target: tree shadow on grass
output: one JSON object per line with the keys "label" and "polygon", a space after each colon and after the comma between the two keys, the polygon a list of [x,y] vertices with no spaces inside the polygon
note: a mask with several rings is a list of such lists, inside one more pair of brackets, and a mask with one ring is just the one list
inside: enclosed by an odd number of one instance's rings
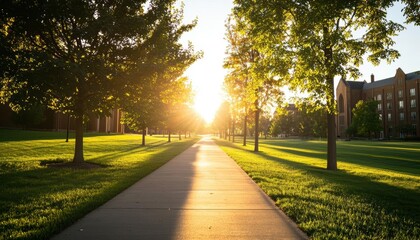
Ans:
{"label": "tree shadow on grass", "polygon": [[[134,150],[139,151],[146,151],[151,150],[157,147],[163,146],[169,144],[171,144],[166,141],[162,140],[157,140],[159,141],[152,142],[143,146],[139,143],[129,143],[122,145],[121,144],[117,145],[112,145],[112,142],[109,146],[108,144],[109,147],[105,148],[102,146],[89,146],[87,143],[85,146],[85,152],[101,153],[117,152],[121,152],[122,154],[134,151]],[[103,155],[101,156],[105,156],[107,155]],[[110,155],[115,154],[113,153]]]}
{"label": "tree shadow on grass", "polygon": [[[65,141],[66,137],[66,131],[41,131],[27,130],[5,129],[0,129],[0,142],[12,142],[36,140],[61,140]],[[123,135],[121,134],[114,134],[94,132],[84,132],[84,138],[97,137],[99,136],[106,137],[108,136],[111,137],[118,135]],[[69,139],[74,139],[75,134],[74,131],[69,131]]]}
{"label": "tree shadow on grass", "polygon": [[[330,193],[338,195],[342,197],[354,195],[366,202],[371,203],[379,209],[384,209],[388,213],[393,213],[404,219],[410,220],[418,225],[420,222],[420,205],[416,204],[420,198],[420,192],[416,190],[408,189],[401,187],[389,185],[385,183],[377,182],[373,179],[369,177],[355,175],[343,170],[333,171],[329,171],[323,168],[313,166],[306,164],[283,159],[271,156],[261,152],[255,154],[260,156],[269,161],[274,161],[305,172],[305,174],[320,179],[337,186],[338,190]],[[310,202],[317,201],[324,206],[331,206],[330,199],[312,198],[308,199],[299,199],[303,202]],[[272,194],[271,196],[274,200],[284,198],[284,194]],[[294,196],[288,196],[295,199],[298,198],[305,198],[302,196]]]}
{"label": "tree shadow on grass", "polygon": [[[374,202],[374,204],[383,208],[391,212],[396,212],[400,216],[418,223],[420,222],[420,205],[416,205],[420,196],[419,190],[413,190],[389,185],[385,183],[377,182],[373,179],[369,177],[355,175],[343,170],[333,171],[328,171],[323,168],[303,163],[288,160],[278,157],[269,155],[263,152],[256,153],[250,150],[245,149],[236,145],[221,141],[216,141],[220,145],[248,152],[260,156],[269,161],[277,162],[301,171],[316,178],[324,180],[337,186],[344,195],[356,195],[368,202]],[[288,152],[299,156],[321,159],[327,154],[314,153],[310,153],[303,151],[294,151],[288,150]],[[275,200],[284,196],[269,194]],[[368,166],[379,167],[372,163]],[[314,201],[314,199],[305,199],[308,201]],[[327,202],[322,204],[330,205]],[[280,151],[286,151],[282,149]]]}
{"label": "tree shadow on grass", "polygon": [[[417,161],[413,153],[392,153],[372,149],[362,150],[340,146],[337,150],[337,158],[338,162],[344,162],[364,166],[397,172],[418,176],[420,175],[420,161]],[[263,148],[267,148],[295,155],[318,159],[325,162],[326,156],[326,146],[323,147],[324,152],[322,152],[322,148],[313,149],[312,147],[309,151],[295,147],[283,147],[278,145],[264,144]]]}

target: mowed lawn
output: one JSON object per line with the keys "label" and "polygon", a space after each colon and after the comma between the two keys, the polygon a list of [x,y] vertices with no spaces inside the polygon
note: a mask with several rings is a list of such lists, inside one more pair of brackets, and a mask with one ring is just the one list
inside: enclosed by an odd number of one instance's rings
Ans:
{"label": "mowed lawn", "polygon": [[43,163],[58,161],[69,161],[73,158],[74,138],[67,143],[65,141],[65,133],[49,132],[39,132],[8,130],[0,130],[0,181],[1,185],[0,198],[0,239],[47,239],[90,211],[99,206],[123,190],[165,163],[192,145],[197,139],[178,140],[178,138],[173,138],[172,143],[167,143],[167,138],[160,136],[146,137],[147,146],[141,146],[141,135],[109,135],[87,134],[84,140],[85,158],[87,162],[99,164],[101,168],[89,169],[71,169],[46,167]]}
{"label": "mowed lawn", "polygon": [[222,149],[230,155],[275,202],[290,217],[313,239],[420,239],[420,143],[416,142],[337,141],[338,171],[326,171],[326,141],[280,140],[261,140],[260,153],[253,153],[253,143],[249,142],[247,147],[243,147],[240,142],[233,144],[223,140],[216,140]]}

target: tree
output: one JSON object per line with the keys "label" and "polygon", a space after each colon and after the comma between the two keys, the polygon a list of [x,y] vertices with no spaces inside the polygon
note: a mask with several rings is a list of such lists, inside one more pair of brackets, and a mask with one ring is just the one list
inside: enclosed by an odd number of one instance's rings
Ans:
{"label": "tree", "polygon": [[186,69],[194,62],[201,57],[201,53],[194,53],[191,45],[185,50],[179,42],[180,38],[184,32],[189,30],[197,24],[182,25],[182,19],[183,15],[182,10],[176,11],[172,10],[163,16],[155,30],[156,34],[152,39],[153,45],[149,45],[147,50],[148,54],[143,58],[139,59],[138,64],[147,63],[147,67],[152,74],[145,76],[142,72],[144,68],[138,68],[135,76],[149,79],[141,79],[135,84],[128,86],[127,91],[129,93],[125,98],[127,99],[122,102],[121,106],[126,112],[124,119],[125,123],[131,128],[137,131],[142,131],[142,145],[145,145],[146,128],[154,127],[160,122],[164,121],[165,116],[162,112],[165,103],[172,101],[174,104],[180,102],[186,103],[192,99],[192,92],[189,85],[188,79],[182,76]]}
{"label": "tree", "polygon": [[304,137],[325,137],[326,133],[327,125],[325,116],[326,114],[325,108],[316,106],[307,99],[303,98],[304,99],[297,99],[295,104],[286,106],[279,106],[274,116],[274,119],[272,123],[271,130],[273,135],[276,136],[279,134],[292,135]]}
{"label": "tree", "polygon": [[175,24],[168,24],[168,19],[174,16],[174,0],[162,1],[158,0],[144,1],[131,0],[123,1],[107,1],[79,0],[73,1],[58,0],[54,1],[2,1],[0,7],[0,50],[1,64],[2,102],[8,102],[14,110],[25,109],[28,103],[38,102],[54,110],[72,115],[76,120],[76,139],[73,163],[79,164],[84,162],[83,149],[83,119],[91,113],[101,115],[107,114],[126,93],[127,89],[139,82],[153,79],[147,76],[154,73],[153,66],[148,60],[153,49],[163,45],[155,43],[161,34],[170,34],[188,31],[192,26],[179,26]]}
{"label": "tree", "polygon": [[226,38],[229,44],[226,51],[228,55],[224,63],[224,68],[228,69],[229,73],[226,75],[224,83],[226,91],[230,97],[231,105],[235,107],[234,111],[237,115],[241,114],[243,119],[243,126],[242,130],[243,134],[243,145],[246,146],[247,130],[248,116],[250,108],[253,105],[251,96],[254,94],[250,85],[250,69],[252,49],[252,45],[245,32],[241,32],[240,27],[235,22],[232,16],[228,18],[226,26],[227,31],[226,34]]}
{"label": "tree", "polygon": [[260,128],[264,135],[264,138],[267,139],[267,136],[270,130],[271,122],[270,116],[269,116],[267,112],[266,113],[265,111],[260,120]]}
{"label": "tree", "polygon": [[254,44],[249,35],[251,30],[240,17],[236,15],[232,15],[226,24],[227,32],[226,36],[229,43],[227,50],[228,57],[225,60],[224,67],[230,70],[230,74],[225,79],[225,86],[232,101],[239,101],[244,107],[245,116],[244,121],[244,147],[246,144],[246,134],[248,110],[253,111],[254,119],[254,151],[259,152],[259,130],[260,114],[269,103],[277,102],[282,95],[280,89],[281,81],[273,75],[267,60],[265,56],[252,47]]}
{"label": "tree", "polygon": [[46,119],[45,116],[45,106],[40,105],[35,103],[31,106],[25,109],[20,110],[19,112],[15,112],[12,116],[13,120],[16,124],[20,125],[25,129],[32,126],[42,123]]}
{"label": "tree", "polygon": [[360,100],[352,110],[353,115],[352,120],[350,128],[357,133],[361,135],[371,137],[372,133],[379,132],[382,128],[382,123],[379,116],[377,109],[378,102],[373,100],[368,100],[366,101]]}
{"label": "tree", "polygon": [[[254,47],[272,61],[272,65],[279,67],[278,75],[289,79],[291,89],[301,89],[307,92],[312,100],[324,105],[327,111],[328,133],[327,170],[337,170],[335,118],[336,106],[334,98],[334,78],[338,76],[355,78],[360,75],[357,67],[363,62],[363,57],[367,55],[369,61],[378,65],[382,58],[390,61],[398,57],[399,53],[391,48],[394,43],[391,37],[396,35],[398,31],[404,29],[401,25],[386,19],[386,9],[392,5],[394,1],[345,1],[291,0],[287,1],[273,0],[258,2],[247,0],[235,0],[235,14],[246,20],[246,24],[252,28],[252,38],[255,43]],[[360,36],[355,36],[354,31],[363,28],[365,33]],[[283,68],[287,67],[288,71],[284,73]]]}
{"label": "tree", "polygon": [[280,134],[289,135],[293,134],[296,128],[295,121],[293,121],[294,113],[295,112],[289,111],[284,111],[281,107],[279,108],[278,108],[273,118],[273,120],[271,124],[270,131],[271,135],[275,137],[279,136]]}
{"label": "tree", "polygon": [[121,121],[131,129],[135,131],[141,131],[142,135],[142,146],[146,145],[146,129],[149,127],[153,127],[152,123],[153,124],[159,121],[159,112],[161,108],[161,103],[158,98],[158,94],[155,95],[151,90],[142,89],[137,96],[139,97],[131,100],[126,102],[123,109],[125,109],[124,114]]}
{"label": "tree", "polygon": [[229,103],[225,101],[220,106],[215,115],[214,121],[213,122],[214,128],[218,130],[220,138],[226,138],[227,136],[230,123],[230,105]]}
{"label": "tree", "polygon": [[[184,123],[183,118],[188,114],[190,107],[189,107],[192,103],[192,89],[191,84],[187,84],[187,78],[183,77],[177,79],[171,83],[172,87],[167,89],[162,96],[164,107],[160,109],[160,114],[164,117],[162,121],[162,125],[168,130],[168,142],[172,141],[171,140],[171,133],[178,131],[178,132],[182,131],[183,125]],[[168,77],[172,75],[169,73]]]}
{"label": "tree", "polygon": [[[125,112],[123,121],[132,129],[136,131],[142,131],[142,145],[145,145],[146,128],[157,127],[161,123],[165,121],[167,117],[164,112],[165,109],[170,111],[174,104],[181,103],[188,103],[192,98],[192,91],[187,78],[181,76],[189,65],[199,56],[188,53],[184,54],[172,54],[164,60],[167,68],[160,70],[166,72],[152,75],[153,79],[149,81],[131,87],[132,91],[122,105]],[[168,62],[168,58],[173,58],[172,62]]]}
{"label": "tree", "polygon": [[326,107],[321,104],[315,102],[311,102],[311,99],[305,98],[295,98],[295,102],[297,110],[296,115],[294,121],[298,123],[299,125],[298,133],[302,136],[319,137],[323,137],[327,136],[327,120],[326,116],[327,114]]}

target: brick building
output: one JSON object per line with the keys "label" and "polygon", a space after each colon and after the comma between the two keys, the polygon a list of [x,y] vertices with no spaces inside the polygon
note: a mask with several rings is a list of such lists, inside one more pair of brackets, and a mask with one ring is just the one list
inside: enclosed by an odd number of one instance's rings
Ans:
{"label": "brick building", "polygon": [[383,130],[378,137],[383,138],[397,138],[409,136],[415,136],[420,137],[419,105],[420,101],[420,71],[405,74],[401,68],[397,68],[395,76],[388,78],[379,80],[375,80],[374,76],[372,73],[370,82],[366,82],[340,80],[336,89],[336,94],[338,106],[338,115],[336,120],[337,126],[337,136],[342,138],[346,136],[346,129],[350,126],[352,119],[352,110],[358,101],[372,99],[378,101],[378,106],[377,110],[382,121]]}

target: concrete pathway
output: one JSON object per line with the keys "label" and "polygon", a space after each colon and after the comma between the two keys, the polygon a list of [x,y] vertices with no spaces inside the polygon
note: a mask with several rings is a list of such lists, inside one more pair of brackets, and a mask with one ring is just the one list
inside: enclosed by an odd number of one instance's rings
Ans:
{"label": "concrete pathway", "polygon": [[102,206],[87,215],[52,239],[241,239],[307,239],[306,235],[300,231],[292,221],[288,219],[232,159],[227,156],[210,138],[204,138],[184,152],[151,174],[141,180]]}

